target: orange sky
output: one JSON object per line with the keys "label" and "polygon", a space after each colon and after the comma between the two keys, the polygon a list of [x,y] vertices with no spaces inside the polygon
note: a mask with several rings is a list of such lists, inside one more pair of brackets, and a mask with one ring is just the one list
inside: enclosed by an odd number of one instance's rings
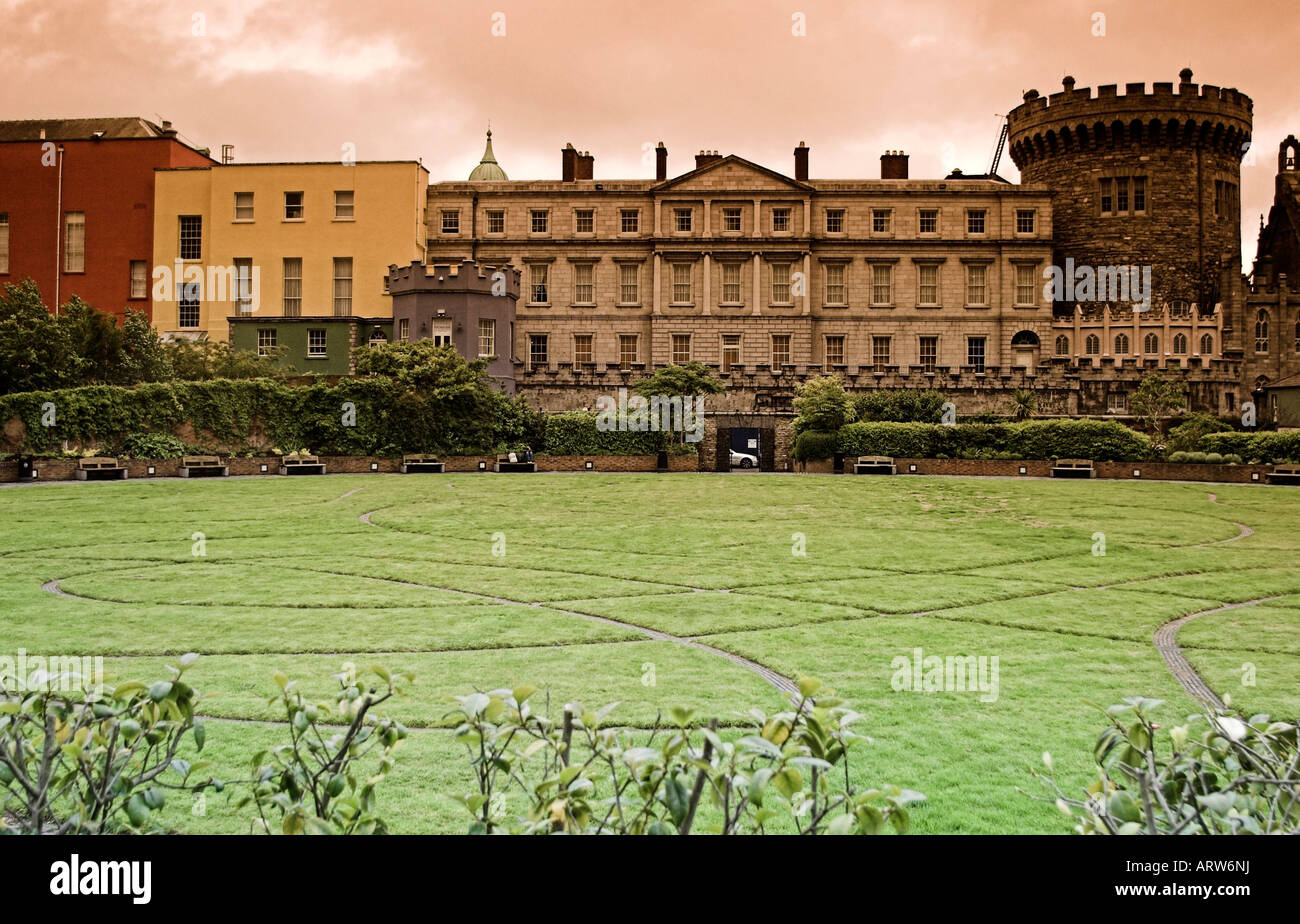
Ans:
{"label": "orange sky", "polygon": [[[1067,72],[1083,86],[1176,80],[1179,68],[1192,66],[1195,81],[1237,87],[1255,99],[1256,164],[1243,166],[1244,257],[1251,259],[1259,217],[1271,201],[1277,144],[1300,127],[1295,49],[1300,47],[1300,15],[1292,2],[1248,0],[1229,16],[1223,3],[1182,2],[997,2],[762,0],[550,0],[423,0],[0,0],[0,41],[4,42],[6,80],[0,83],[0,118],[136,115],[169,120],[196,146],[235,145],[236,160],[333,160],[351,142],[359,159],[422,158],[435,179],[463,179],[481,155],[483,130],[491,119],[497,158],[513,179],[559,178],[559,149],[568,141],[594,154],[596,179],[654,176],[649,147],[662,139],[669,149],[669,175],[687,171],[701,147],[735,154],[792,173],[792,148],[802,139],[810,145],[812,177],[875,177],[883,149],[906,149],[914,178],[986,170],[1003,113],[1018,104],[1025,88],[1054,93]],[[1016,168],[1004,156],[1002,175],[1017,180]],[[1094,35],[1097,13],[1105,14],[1104,35]]]}

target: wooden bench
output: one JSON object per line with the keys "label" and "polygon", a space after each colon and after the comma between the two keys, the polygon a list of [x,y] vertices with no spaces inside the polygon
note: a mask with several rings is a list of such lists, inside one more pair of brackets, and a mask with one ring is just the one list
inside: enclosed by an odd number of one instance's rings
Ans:
{"label": "wooden bench", "polygon": [[283,475],[324,475],[327,467],[316,456],[295,453],[282,457],[279,473]]}
{"label": "wooden bench", "polygon": [[855,475],[882,474],[893,475],[897,473],[895,462],[892,457],[876,456],[859,456],[854,465],[853,470]]}
{"label": "wooden bench", "polygon": [[1054,464],[1051,470],[1051,477],[1070,478],[1092,478],[1096,474],[1092,460],[1072,459],[1059,459]]}
{"label": "wooden bench", "polygon": [[1300,484],[1300,465],[1288,464],[1282,465],[1275,465],[1272,472],[1268,473],[1267,478],[1267,482],[1271,484],[1276,484],[1291,485]]}
{"label": "wooden bench", "polygon": [[128,472],[126,467],[120,464],[116,458],[108,457],[90,457],[79,460],[75,476],[77,480],[124,480],[128,478]]}
{"label": "wooden bench", "polygon": [[508,472],[523,473],[531,473],[536,471],[536,467],[534,462],[517,461],[511,462],[508,456],[499,457],[494,464],[493,472],[504,473]]}
{"label": "wooden bench", "polygon": [[444,463],[438,460],[435,456],[427,454],[408,454],[403,456],[400,472],[404,474],[411,473],[444,473]]}
{"label": "wooden bench", "polygon": [[218,456],[183,456],[178,475],[185,478],[194,477],[228,477],[228,466],[224,464]]}

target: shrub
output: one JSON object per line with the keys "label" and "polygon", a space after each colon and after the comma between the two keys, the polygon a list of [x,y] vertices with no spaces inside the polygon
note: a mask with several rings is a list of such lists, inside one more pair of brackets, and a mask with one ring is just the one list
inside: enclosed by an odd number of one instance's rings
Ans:
{"label": "shrub", "polygon": [[846,426],[839,433],[838,450],[848,455],[887,455],[899,457],[928,457],[989,458],[998,453],[1006,453],[1010,459],[1086,458],[1101,461],[1139,461],[1148,458],[1151,450],[1149,438],[1114,421],[1070,420],[1040,420],[1011,424],[961,424],[950,426],[916,423],[857,423]]}
{"label": "shrub", "polygon": [[1211,433],[1203,437],[1201,448],[1207,451],[1237,455],[1247,460],[1272,463],[1300,462],[1300,430],[1255,433]]}
{"label": "shrub", "polygon": [[654,431],[602,430],[597,427],[597,414],[579,411],[545,415],[545,432],[543,444],[547,453],[555,455],[642,455],[656,452],[660,446],[662,433]]}
{"label": "shrub", "polygon": [[838,432],[838,450],[847,456],[878,455],[919,458],[933,456],[937,451],[937,432],[941,428],[935,424],[887,422],[857,422],[846,426]]}
{"label": "shrub", "polygon": [[182,440],[166,434],[156,433],[132,433],[123,440],[120,453],[128,457],[146,459],[178,458],[188,453],[188,447]]}
{"label": "shrub", "polygon": [[1081,834],[1260,834],[1300,832],[1300,755],[1297,751],[1297,725],[1293,722],[1272,722],[1267,714],[1249,717],[1216,712],[1188,716],[1186,723],[1165,730],[1151,720],[1150,713],[1163,704],[1159,700],[1131,697],[1105,711],[1109,720],[1094,749],[1097,775],[1078,798],[1063,791],[1056,780],[1050,755],[1043,754],[1047,772],[1034,771],[1049,801],[1078,822],[1074,830]]}
{"label": "shrub", "polygon": [[812,460],[833,458],[837,450],[838,436],[836,432],[817,430],[804,430],[795,439],[791,455],[796,462],[803,462]]}
{"label": "shrub", "polygon": [[941,393],[931,390],[896,389],[871,391],[857,395],[853,401],[855,418],[862,422],[877,421],[940,423],[945,398]]}
{"label": "shrub", "polygon": [[793,425],[796,435],[806,431],[836,431],[854,419],[854,404],[844,389],[841,379],[836,374],[807,380],[798,387],[793,405],[798,414]]}
{"label": "shrub", "polygon": [[1221,464],[1224,460],[1224,456],[1216,452],[1206,453],[1204,462],[1211,464]]}
{"label": "shrub", "polygon": [[1168,448],[1172,451],[1195,451],[1203,437],[1209,433],[1233,430],[1232,426],[1226,423],[1216,416],[1204,413],[1198,413],[1190,416],[1169,431]]}

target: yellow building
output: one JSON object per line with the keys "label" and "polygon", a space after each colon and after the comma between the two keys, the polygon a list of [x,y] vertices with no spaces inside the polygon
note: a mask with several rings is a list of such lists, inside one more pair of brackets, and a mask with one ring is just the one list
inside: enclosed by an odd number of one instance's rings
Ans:
{"label": "yellow building", "polygon": [[271,339],[278,328],[300,325],[292,319],[350,317],[373,319],[391,318],[391,300],[385,291],[388,266],[424,258],[427,170],[416,161],[340,163],[261,163],[158,170],[156,175],[152,300],[154,324],[164,336],[226,341],[233,325],[258,327],[260,339]]}

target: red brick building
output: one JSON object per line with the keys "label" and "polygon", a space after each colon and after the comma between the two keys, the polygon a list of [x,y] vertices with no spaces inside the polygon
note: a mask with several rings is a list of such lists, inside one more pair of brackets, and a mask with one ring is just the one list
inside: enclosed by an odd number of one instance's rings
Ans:
{"label": "red brick building", "polygon": [[149,312],[150,266],[153,250],[154,168],[207,165],[214,163],[206,152],[180,141],[168,121],[159,125],[134,117],[93,119],[0,121],[0,284],[33,279],[51,310],[76,295],[93,306],[121,317],[128,306]]}

